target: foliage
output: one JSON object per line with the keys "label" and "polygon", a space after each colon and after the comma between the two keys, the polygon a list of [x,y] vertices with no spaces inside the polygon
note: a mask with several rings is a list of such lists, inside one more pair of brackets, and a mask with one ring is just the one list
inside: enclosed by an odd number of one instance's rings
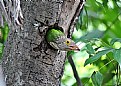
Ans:
{"label": "foliage", "polygon": [[114,50],[111,48],[107,49],[97,52],[94,56],[93,56],[87,59],[85,62],[84,66],[87,66],[85,65],[90,64],[96,61],[102,56]]}
{"label": "foliage", "polygon": [[100,72],[96,72],[94,71],[91,77],[92,81],[94,85],[95,86],[101,86],[103,81],[103,77],[101,73]]}
{"label": "foliage", "polygon": [[0,59],[2,56],[5,42],[7,39],[9,31],[8,25],[6,24],[5,23],[4,27],[0,27]]}
{"label": "foliage", "polygon": [[[120,12],[121,6],[121,0],[87,0],[84,8],[83,11],[80,16],[79,19],[78,23],[76,24],[76,28],[73,34],[73,40],[81,47],[81,51],[79,52],[71,53],[76,64],[77,70],[84,86],[105,86],[109,85],[111,86],[115,85],[117,86],[121,85],[120,71],[121,71],[121,26],[121,10]],[[72,70],[69,64],[66,62],[64,75],[62,79],[62,86],[76,86],[76,81],[73,76]],[[96,72],[93,71],[98,71]]]}

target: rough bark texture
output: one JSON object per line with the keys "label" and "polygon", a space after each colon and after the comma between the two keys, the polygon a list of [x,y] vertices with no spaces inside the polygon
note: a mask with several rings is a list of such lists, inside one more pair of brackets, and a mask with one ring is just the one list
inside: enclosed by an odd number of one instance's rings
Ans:
{"label": "rough bark texture", "polygon": [[[4,51],[2,63],[5,79],[7,86],[59,86],[60,84],[61,78],[63,74],[64,63],[65,61],[66,52],[59,51],[55,50],[48,45],[45,39],[47,28],[44,27],[44,25],[40,25],[43,27],[36,27],[33,25],[39,25],[39,21],[40,21],[44,23],[49,25],[53,25],[57,20],[60,20],[59,25],[63,27],[64,31],[67,31],[70,26],[70,23],[71,22],[76,11],[73,10],[73,6],[75,10],[76,10],[80,4],[78,5],[77,1],[78,3],[82,2],[79,0],[64,0],[64,3],[63,0],[32,0],[28,1],[24,0],[21,0],[21,5],[24,18],[23,25],[23,29],[19,28],[21,27],[16,27],[15,29],[11,29],[9,35]],[[73,13],[74,14],[70,16],[68,12],[72,11]],[[65,10],[65,5],[70,6],[66,9]],[[68,19],[62,19],[65,15]],[[64,27],[68,21],[69,23],[69,24],[67,24],[66,28]],[[76,8],[75,5],[75,1],[78,6]],[[34,21],[37,20],[39,20],[38,21]]]}

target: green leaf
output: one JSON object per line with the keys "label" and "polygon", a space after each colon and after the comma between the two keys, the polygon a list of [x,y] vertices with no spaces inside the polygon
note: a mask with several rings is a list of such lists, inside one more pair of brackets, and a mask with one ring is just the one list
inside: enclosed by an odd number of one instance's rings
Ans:
{"label": "green leaf", "polygon": [[0,43],[0,53],[4,52],[3,51],[3,45],[4,44]]}
{"label": "green leaf", "polygon": [[109,0],[103,0],[103,6],[105,6],[106,8],[108,1]]}
{"label": "green leaf", "polygon": [[94,71],[91,77],[92,81],[94,85],[95,86],[101,86],[103,81],[103,77],[101,73],[100,72],[96,72]]}
{"label": "green leaf", "polygon": [[6,23],[5,26],[1,28],[2,36],[2,41],[0,42],[4,43],[7,39],[9,31],[8,25]]}
{"label": "green leaf", "polygon": [[8,25],[5,25],[4,30],[3,28],[4,32],[3,35],[4,33],[3,37],[4,43],[6,41],[8,36],[9,30]]}
{"label": "green leaf", "polygon": [[82,23],[82,16],[83,12],[81,12],[79,18],[78,17],[78,22],[76,24],[76,30],[79,31],[77,30],[81,29]]}
{"label": "green leaf", "polygon": [[111,40],[110,44],[112,45],[116,42],[121,42],[121,38],[115,38]]}
{"label": "green leaf", "polygon": [[1,59],[4,47],[4,46],[1,42],[0,44],[0,59]]}
{"label": "green leaf", "polygon": [[96,54],[93,56],[89,58],[85,61],[84,66],[86,66],[86,65],[94,62],[98,60],[101,56],[106,54],[112,51],[113,50],[115,49],[109,48],[108,49],[100,51]]}
{"label": "green leaf", "polygon": [[72,51],[68,51],[67,53],[67,57],[71,56],[76,52]]}
{"label": "green leaf", "polygon": [[108,69],[107,69],[109,73],[106,73],[102,76],[104,76],[103,80],[104,79],[103,83],[108,83],[112,78],[113,80],[113,78],[115,75],[115,73],[111,73],[112,71],[111,69],[111,72],[109,67]]}
{"label": "green leaf", "polygon": [[121,47],[120,49],[115,49],[113,52],[115,61],[116,60],[119,64],[121,69]]}
{"label": "green leaf", "polygon": [[83,42],[87,42],[93,39],[100,38],[103,36],[104,32],[104,31],[97,30],[93,30],[93,31],[88,33],[80,38],[76,40],[76,42],[83,41]]}
{"label": "green leaf", "polygon": [[86,45],[87,49],[87,53],[90,54],[94,54],[95,52],[95,51],[91,45],[89,44]]}
{"label": "green leaf", "polygon": [[85,77],[81,79],[81,80],[83,84],[87,83],[90,79],[91,78]]}
{"label": "green leaf", "polygon": [[78,31],[81,27],[81,26],[78,21],[76,24],[76,28]]}

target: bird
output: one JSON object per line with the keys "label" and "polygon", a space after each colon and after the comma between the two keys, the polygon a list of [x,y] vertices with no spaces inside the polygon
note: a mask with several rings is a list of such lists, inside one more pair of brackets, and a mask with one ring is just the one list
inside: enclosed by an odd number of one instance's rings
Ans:
{"label": "bird", "polygon": [[58,29],[53,28],[49,30],[48,30],[46,34],[46,39],[49,44],[55,49],[65,51],[74,51],[72,50],[77,51],[81,50],[79,48],[73,40],[69,38],[67,38],[65,34],[64,35],[64,31],[63,33],[62,31]]}

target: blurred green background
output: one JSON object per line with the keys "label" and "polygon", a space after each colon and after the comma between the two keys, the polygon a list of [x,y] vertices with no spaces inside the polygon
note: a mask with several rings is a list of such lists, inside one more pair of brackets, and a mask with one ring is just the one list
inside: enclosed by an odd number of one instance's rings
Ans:
{"label": "blurred green background", "polygon": [[5,21],[4,27],[0,26],[0,59],[1,59],[4,47],[4,45],[6,41],[8,36],[9,30],[7,23]]}
{"label": "blurred green background", "polygon": [[[72,38],[77,44],[81,49],[81,51],[77,52],[75,52],[72,56],[78,72],[80,78],[84,86],[120,86],[121,84],[121,78],[120,80],[121,74],[121,0],[87,0],[83,9],[83,11],[80,15],[79,19],[74,30],[73,36]],[[76,83],[76,81],[73,75],[73,72],[71,67],[67,60],[66,59],[65,65],[64,74],[61,81],[61,85],[64,86],[77,86]],[[3,51],[5,42],[7,39],[8,33],[9,31],[8,26],[6,23],[4,27],[0,27],[0,56],[1,58]]]}
{"label": "blurred green background", "polygon": [[[81,51],[73,53],[73,59],[75,63],[79,76],[84,86],[121,86],[121,78],[120,80],[121,72],[121,68],[120,70],[121,64],[121,19],[121,0],[87,0],[83,9],[83,11],[80,15],[78,22],[76,25],[76,29],[74,31],[72,39],[73,37],[73,39],[81,49]],[[74,78],[72,69],[68,61],[66,61],[65,66],[64,74],[62,78],[62,86],[77,86],[75,78]],[[94,71],[96,71],[96,75],[95,73]]]}

